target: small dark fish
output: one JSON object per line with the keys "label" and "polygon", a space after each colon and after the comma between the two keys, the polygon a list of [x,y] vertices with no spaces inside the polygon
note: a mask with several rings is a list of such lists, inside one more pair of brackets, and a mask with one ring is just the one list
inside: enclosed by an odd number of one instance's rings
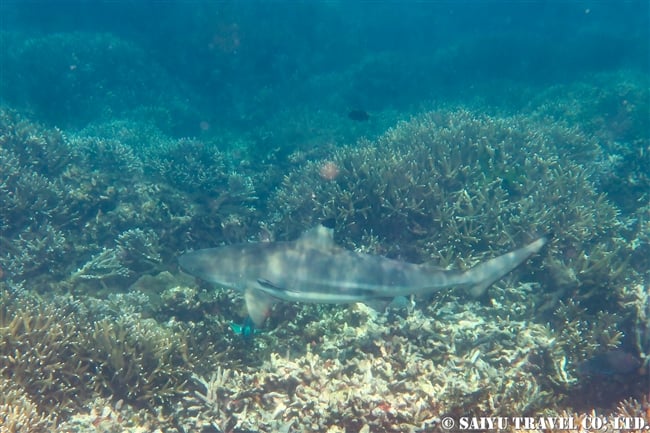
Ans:
{"label": "small dark fish", "polygon": [[356,109],[358,110],[351,110],[348,114],[348,118],[355,121],[365,121],[369,120],[370,116],[366,111]]}
{"label": "small dark fish", "polygon": [[577,369],[578,375],[584,377],[593,377],[622,376],[638,372],[641,365],[641,361],[638,356],[620,349],[616,349],[596,355],[589,359],[585,360],[578,364]]}

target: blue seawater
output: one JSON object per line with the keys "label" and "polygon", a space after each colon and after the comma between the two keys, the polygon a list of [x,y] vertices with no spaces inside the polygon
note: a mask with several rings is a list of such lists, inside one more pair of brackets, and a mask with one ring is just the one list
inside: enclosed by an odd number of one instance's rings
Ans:
{"label": "blue seawater", "polygon": [[[0,0],[0,342],[0,407],[13,407],[2,395],[18,396],[49,416],[34,431],[54,431],[53,419],[85,414],[99,397],[175,419],[149,429],[198,431],[395,431],[397,421],[425,431],[440,414],[484,414],[491,403],[505,416],[614,409],[629,398],[647,402],[650,325],[650,2],[639,1],[187,1]],[[388,314],[355,308],[278,303],[260,332],[247,322],[241,295],[193,280],[178,269],[177,257],[187,251],[236,243],[293,240],[316,223],[333,227],[337,246],[406,261],[463,269],[554,231],[548,246],[476,302],[460,291],[410,300]],[[325,396],[333,382],[345,380],[346,400],[355,402],[354,416],[343,406],[329,413],[298,400],[304,395]],[[200,410],[210,425],[191,425]],[[219,390],[203,390],[211,376]],[[246,425],[245,415],[268,424]],[[401,408],[390,406],[410,392]],[[465,377],[479,382],[460,386]],[[104,415],[90,424],[111,421]]]}

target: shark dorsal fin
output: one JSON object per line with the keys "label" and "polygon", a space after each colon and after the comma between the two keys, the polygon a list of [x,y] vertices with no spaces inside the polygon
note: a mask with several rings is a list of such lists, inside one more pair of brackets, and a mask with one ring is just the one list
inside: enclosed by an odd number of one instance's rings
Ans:
{"label": "shark dorsal fin", "polygon": [[320,225],[318,225],[304,232],[296,242],[297,246],[306,248],[310,248],[324,250],[330,250],[335,248],[333,237],[333,230]]}

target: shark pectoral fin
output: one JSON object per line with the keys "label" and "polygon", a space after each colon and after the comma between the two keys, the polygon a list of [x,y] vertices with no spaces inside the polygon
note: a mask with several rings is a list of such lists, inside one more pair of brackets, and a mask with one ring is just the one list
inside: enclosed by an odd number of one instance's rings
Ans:
{"label": "shark pectoral fin", "polygon": [[469,289],[470,295],[475,298],[478,298],[482,296],[487,291],[488,287],[492,285],[497,279],[493,279],[495,280],[488,280],[477,284],[473,286]]}
{"label": "shark pectoral fin", "polygon": [[257,327],[262,326],[269,315],[271,308],[275,302],[275,298],[259,290],[247,289],[244,295],[248,313],[253,322]]}

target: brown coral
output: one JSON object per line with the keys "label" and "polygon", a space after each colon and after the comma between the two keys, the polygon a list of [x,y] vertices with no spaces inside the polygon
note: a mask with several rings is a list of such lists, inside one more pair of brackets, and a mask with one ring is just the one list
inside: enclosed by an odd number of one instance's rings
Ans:
{"label": "brown coral", "polygon": [[76,353],[76,339],[78,330],[72,319],[62,311],[52,307],[28,304],[17,308],[4,305],[0,306],[0,345],[2,349],[0,356],[0,376],[10,381],[25,393],[41,411],[57,414],[66,414],[80,403],[90,392],[88,384],[89,377],[88,366]]}
{"label": "brown coral", "polygon": [[318,174],[323,161],[313,161],[287,175],[281,187],[272,198],[270,208],[277,209],[272,222],[278,238],[291,238],[297,236],[296,230],[327,220],[332,221],[342,242],[351,248],[361,248],[370,237],[377,240],[374,252],[413,261],[435,260],[442,265],[471,265],[482,257],[476,256],[463,264],[459,256],[466,257],[489,248],[512,248],[534,234],[552,232],[556,235],[543,265],[547,270],[547,285],[564,291],[577,290],[585,293],[606,282],[613,284],[620,282],[626,269],[622,254],[626,247],[624,241],[616,236],[620,229],[616,211],[603,194],[599,194],[590,178],[590,169],[576,162],[591,153],[595,159],[600,153],[590,138],[575,128],[538,123],[522,117],[492,117],[459,110],[426,113],[395,126],[374,142],[360,141],[357,145],[340,148],[329,158],[341,171],[335,180],[324,182]]}

